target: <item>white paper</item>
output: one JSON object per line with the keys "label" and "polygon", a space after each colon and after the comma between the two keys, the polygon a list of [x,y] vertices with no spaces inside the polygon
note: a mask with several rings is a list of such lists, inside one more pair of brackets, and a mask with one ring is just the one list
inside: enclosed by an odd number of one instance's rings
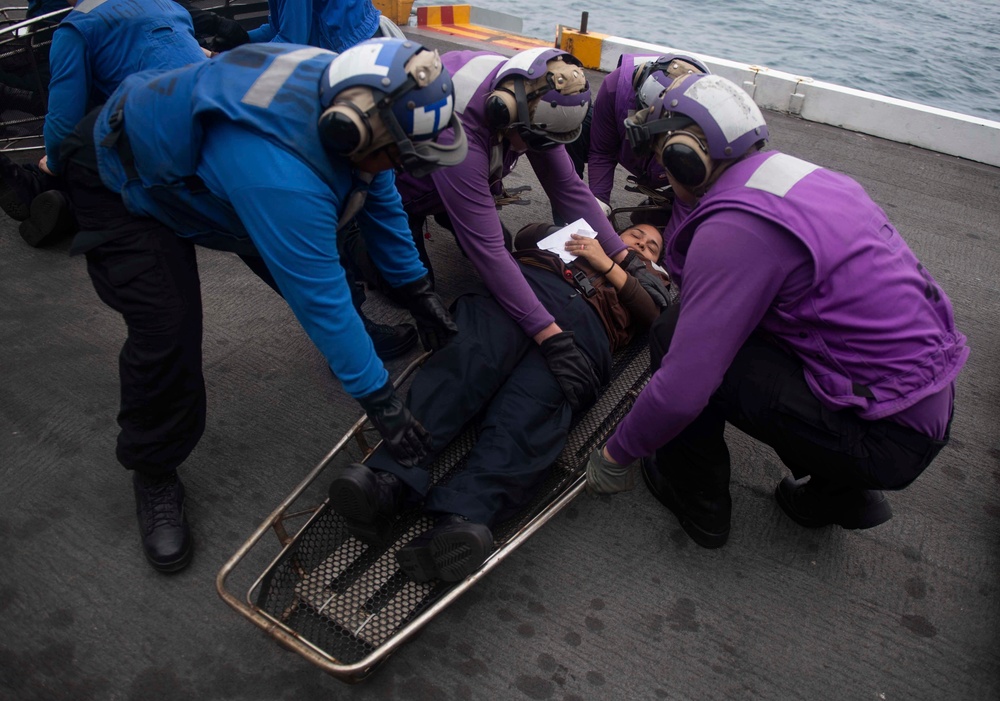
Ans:
{"label": "white paper", "polygon": [[573,233],[596,239],[597,234],[584,219],[581,218],[538,241],[538,248],[552,252],[560,256],[564,263],[571,263],[577,256],[565,250],[566,243],[570,241]]}

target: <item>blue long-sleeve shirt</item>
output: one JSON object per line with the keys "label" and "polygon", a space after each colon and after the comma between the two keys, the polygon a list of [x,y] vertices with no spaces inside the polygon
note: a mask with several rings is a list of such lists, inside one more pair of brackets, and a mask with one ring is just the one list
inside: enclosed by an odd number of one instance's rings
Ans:
{"label": "blue long-sleeve shirt", "polygon": [[269,42],[303,44],[340,52],[374,35],[379,25],[380,12],[375,8],[371,0],[268,0],[269,14],[267,22],[248,33],[252,43]]}
{"label": "blue long-sleeve shirt", "polygon": [[[230,203],[268,267],[290,308],[348,393],[357,398],[377,391],[389,378],[352,303],[349,287],[337,251],[338,211],[342,211],[348,192],[337,193],[290,152],[234,124],[221,122],[212,126],[206,134],[198,173],[209,190]],[[426,274],[416,257],[391,172],[384,172],[372,181],[361,215],[361,229],[370,245],[370,253],[391,285],[402,285]],[[394,228],[390,214],[397,214]]]}
{"label": "blue long-sleeve shirt", "polygon": [[48,110],[43,131],[48,169],[57,175],[61,169],[59,150],[62,143],[93,104],[100,104],[131,74],[150,69],[171,69],[207,59],[195,37],[190,14],[179,5],[168,0],[146,0],[139,9],[132,0],[90,0],[78,4],[62,21],[54,34],[49,56],[51,73]]}

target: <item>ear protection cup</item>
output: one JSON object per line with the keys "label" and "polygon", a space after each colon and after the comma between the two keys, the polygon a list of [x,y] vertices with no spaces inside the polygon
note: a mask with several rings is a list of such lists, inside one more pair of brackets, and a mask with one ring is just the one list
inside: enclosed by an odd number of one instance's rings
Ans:
{"label": "ear protection cup", "polygon": [[660,152],[660,159],[663,166],[678,182],[687,187],[694,188],[703,184],[708,178],[712,170],[712,160],[699,140],[689,133],[675,132],[667,138]]}
{"label": "ear protection cup", "polygon": [[347,101],[339,101],[323,112],[319,120],[318,129],[323,144],[330,152],[343,156],[350,156],[364,149],[370,144],[372,137],[372,130],[368,115],[351,102]]}
{"label": "ear protection cup", "polygon": [[488,125],[494,131],[506,128],[515,118],[517,110],[517,104],[515,94],[507,88],[496,88],[487,98],[485,105],[485,114]]}

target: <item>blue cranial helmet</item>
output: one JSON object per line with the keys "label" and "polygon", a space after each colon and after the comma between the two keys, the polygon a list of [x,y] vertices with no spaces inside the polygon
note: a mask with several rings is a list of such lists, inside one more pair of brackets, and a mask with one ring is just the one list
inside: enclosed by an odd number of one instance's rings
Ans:
{"label": "blue cranial helmet", "polygon": [[[320,121],[320,134],[328,151],[358,161],[390,145],[396,145],[401,169],[419,176],[462,161],[467,150],[465,135],[455,109],[453,82],[436,51],[430,51],[414,41],[392,38],[381,38],[364,41],[343,52],[329,64],[320,86],[320,101],[325,111]],[[438,138],[448,129],[453,130],[449,144]]]}

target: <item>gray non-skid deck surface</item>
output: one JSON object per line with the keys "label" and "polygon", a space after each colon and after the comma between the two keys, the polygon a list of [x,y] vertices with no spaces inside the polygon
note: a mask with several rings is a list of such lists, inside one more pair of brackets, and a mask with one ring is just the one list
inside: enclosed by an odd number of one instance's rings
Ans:
{"label": "gray non-skid deck surface", "polygon": [[[65,245],[39,251],[23,245],[10,219],[0,219],[0,699],[746,699],[993,699],[1000,696],[998,583],[1000,532],[999,374],[1000,170],[778,115],[769,115],[775,147],[857,177],[883,206],[953,300],[960,328],[971,338],[972,358],[960,378],[952,444],[909,490],[892,496],[895,519],[869,532],[800,528],[780,513],[771,492],[785,472],[771,451],[733,432],[733,529],[729,544],[717,552],[697,548],[645,488],[611,498],[581,497],[437,619],[362,685],[348,688],[282,648],[219,600],[213,586],[219,568],[359,415],[281,300],[229,255],[199,251],[205,307],[205,366],[210,405],[206,435],[183,469],[197,549],[191,568],[172,577],[151,571],[139,550],[129,480],[114,459],[117,353],[125,331],[119,319],[96,300],[81,259],[68,259]],[[451,239],[436,229],[429,246],[447,298],[475,281]],[[510,227],[548,218],[548,207],[536,182],[531,207],[508,207],[501,214]],[[404,313],[374,300],[373,317],[402,320]],[[508,183],[534,184],[525,162]]]}

